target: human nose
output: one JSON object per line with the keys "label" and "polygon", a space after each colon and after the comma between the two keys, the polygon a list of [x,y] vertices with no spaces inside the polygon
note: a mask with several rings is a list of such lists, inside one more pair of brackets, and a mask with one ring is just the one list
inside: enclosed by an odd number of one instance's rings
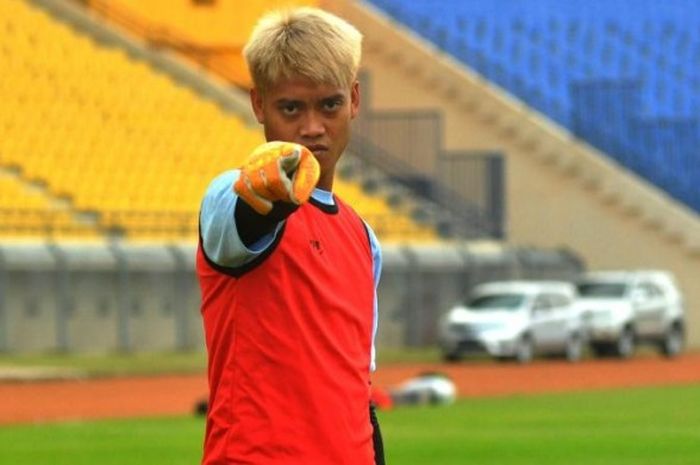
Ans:
{"label": "human nose", "polygon": [[308,112],[302,122],[301,131],[301,136],[305,138],[317,138],[325,134],[325,125],[322,116],[312,111],[313,112]]}

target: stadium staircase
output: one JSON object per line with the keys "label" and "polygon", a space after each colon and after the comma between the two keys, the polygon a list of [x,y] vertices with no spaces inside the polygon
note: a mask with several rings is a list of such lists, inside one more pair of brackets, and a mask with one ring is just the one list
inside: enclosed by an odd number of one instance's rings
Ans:
{"label": "stadium staircase", "polygon": [[[213,78],[169,55],[146,48],[144,44],[109,30],[88,15],[65,2],[47,1],[26,2],[15,0],[2,3],[2,25],[7,37],[1,55],[9,70],[2,90],[6,104],[0,114],[0,166],[15,177],[3,183],[3,193],[14,199],[7,202],[23,217],[15,231],[37,234],[32,222],[34,206],[22,201],[16,183],[43,186],[47,200],[41,207],[46,213],[42,229],[51,229],[56,202],[63,204],[62,222],[88,223],[82,227],[62,228],[71,233],[87,232],[91,235],[163,240],[196,238],[198,205],[207,182],[217,174],[242,162],[232,154],[245,154],[262,141],[262,132],[255,126],[245,103]],[[385,199],[365,193],[357,183],[339,180],[335,188],[359,210],[384,241],[429,241],[438,238],[432,226],[419,224],[390,205]]]}
{"label": "stadium staircase", "polygon": [[[529,104],[472,66],[439,47],[445,31],[433,43],[412,28],[449,20],[458,21],[457,6],[480,2],[391,2],[398,10],[431,5],[441,14],[395,17],[396,12],[385,6],[388,2],[375,2],[387,11],[368,3],[345,0],[325,0],[322,6],[349,19],[365,33],[365,66],[373,78],[372,93],[376,109],[443,108],[445,139],[448,150],[499,150],[506,154],[507,237],[511,243],[548,247],[564,247],[578,251],[591,268],[666,268],[676,274],[686,294],[691,340],[700,341],[700,291],[695,284],[700,268],[700,220],[693,208],[597,147],[594,141],[587,141],[555,117],[544,112],[544,105]],[[603,117],[604,109],[596,114],[602,127],[615,125]],[[530,42],[522,41],[521,47],[535,47]],[[550,86],[545,72],[543,89]],[[564,115],[568,110],[562,106],[559,114]],[[541,74],[531,79],[544,79]]]}

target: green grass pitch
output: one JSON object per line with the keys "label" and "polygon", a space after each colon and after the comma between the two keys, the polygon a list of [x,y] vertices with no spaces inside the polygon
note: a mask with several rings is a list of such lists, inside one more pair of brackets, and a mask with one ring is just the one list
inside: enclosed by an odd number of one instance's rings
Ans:
{"label": "green grass pitch", "polygon": [[[388,465],[541,465],[610,465],[700,464],[700,385],[668,388],[657,388],[483,399],[465,399],[450,407],[408,407],[380,413]],[[195,464],[199,461],[204,422],[201,418],[159,418],[0,427],[0,463],[18,465],[92,465],[96,464],[163,465]]]}

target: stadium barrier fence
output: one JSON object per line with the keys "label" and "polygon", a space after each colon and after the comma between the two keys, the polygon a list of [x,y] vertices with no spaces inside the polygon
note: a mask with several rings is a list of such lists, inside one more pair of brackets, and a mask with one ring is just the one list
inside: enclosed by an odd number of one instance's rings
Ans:
{"label": "stadium barrier fence", "polygon": [[[166,246],[115,241],[111,243],[58,242],[12,243],[0,244],[0,353],[47,353],[138,352],[203,349],[204,345],[199,307],[200,295],[194,272],[196,244],[174,243]],[[474,285],[488,280],[525,278],[538,279],[571,279],[583,269],[583,263],[577,256],[565,250],[520,249],[504,247],[497,243],[473,243],[409,246],[387,244],[383,248],[384,268],[378,293],[380,317],[378,344],[385,347],[428,346],[435,343],[437,322],[441,315]]]}

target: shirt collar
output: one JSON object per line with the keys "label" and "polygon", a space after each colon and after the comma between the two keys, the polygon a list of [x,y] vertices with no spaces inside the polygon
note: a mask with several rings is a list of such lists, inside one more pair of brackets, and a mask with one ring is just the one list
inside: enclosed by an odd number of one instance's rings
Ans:
{"label": "shirt collar", "polygon": [[318,188],[314,188],[311,194],[312,198],[321,203],[328,205],[334,205],[335,203],[332,192],[328,191]]}

